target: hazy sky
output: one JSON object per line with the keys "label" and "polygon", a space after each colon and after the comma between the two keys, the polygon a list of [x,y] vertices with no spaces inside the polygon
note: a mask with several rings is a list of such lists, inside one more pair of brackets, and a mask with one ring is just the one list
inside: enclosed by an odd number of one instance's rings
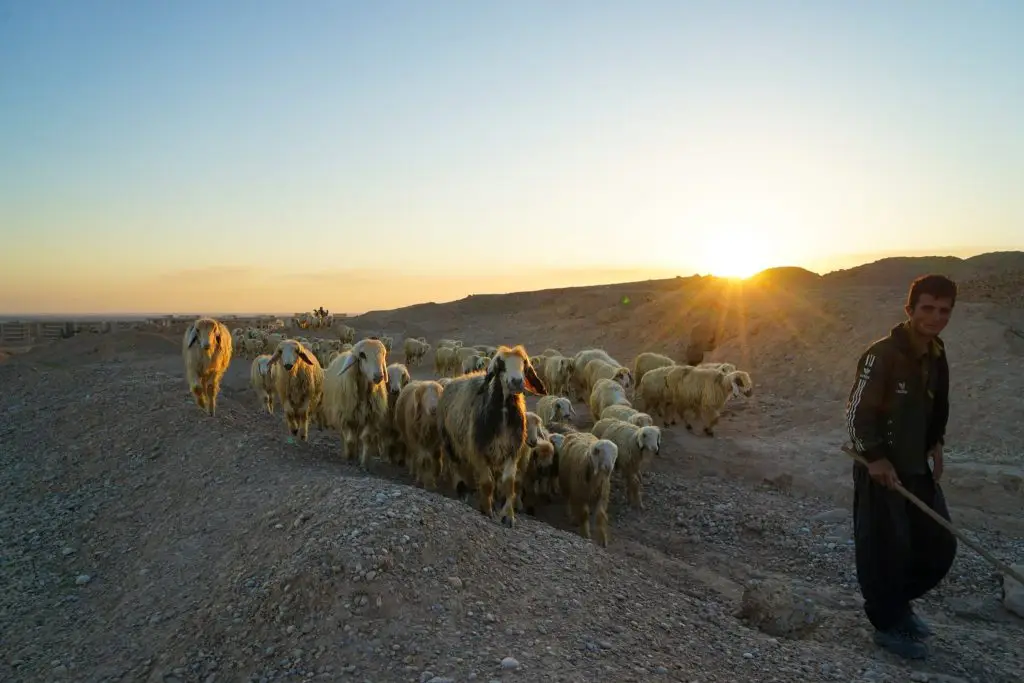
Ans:
{"label": "hazy sky", "polygon": [[318,305],[350,312],[481,293],[705,272],[736,275],[772,265],[803,265],[821,271],[900,252],[969,253],[1024,247],[1024,2],[871,2],[518,0],[514,1],[175,1],[0,0],[0,312],[299,311]]}

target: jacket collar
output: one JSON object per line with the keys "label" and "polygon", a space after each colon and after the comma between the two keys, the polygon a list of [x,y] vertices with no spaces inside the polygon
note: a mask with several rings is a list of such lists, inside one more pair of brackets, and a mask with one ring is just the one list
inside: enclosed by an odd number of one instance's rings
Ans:
{"label": "jacket collar", "polygon": [[[912,357],[918,357],[922,355],[916,352],[911,341],[909,329],[909,322],[906,321],[893,327],[890,332],[890,336],[904,353]],[[936,358],[940,356],[944,353],[944,342],[937,335],[931,342],[929,346],[930,355]]]}

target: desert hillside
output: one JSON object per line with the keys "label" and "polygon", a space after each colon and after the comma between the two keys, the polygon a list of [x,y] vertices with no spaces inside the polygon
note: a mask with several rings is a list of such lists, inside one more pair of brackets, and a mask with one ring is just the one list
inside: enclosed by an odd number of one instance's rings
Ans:
{"label": "desert hillside", "polygon": [[[645,349],[683,358],[695,329],[708,346],[707,360],[730,361],[753,376],[753,396],[729,401],[714,438],[668,426],[661,453],[644,477],[645,510],[628,506],[620,479],[613,480],[609,548],[584,539],[569,524],[562,504],[543,507],[510,531],[458,499],[414,487],[405,471],[376,460],[368,474],[341,458],[338,435],[314,431],[308,444],[291,439],[280,415],[266,415],[249,385],[250,360],[237,354],[225,379],[217,418],[206,417],[193,403],[183,376],[180,330],[84,334],[0,358],[0,536],[3,540],[0,679],[14,681],[571,681],[937,681],[1018,682],[1024,667],[1024,619],[1004,607],[1000,576],[968,547],[961,546],[954,569],[918,608],[936,629],[929,661],[908,665],[874,649],[856,585],[852,543],[850,461],[838,451],[845,439],[843,408],[859,352],[901,320],[906,283],[935,263],[895,259],[821,277],[786,268],[742,284],[700,277],[489,296],[368,313],[346,321],[362,336],[392,335],[398,355],[404,337],[457,338],[468,344],[524,344],[534,355],[549,346],[567,353],[599,346],[627,365]],[[1024,398],[1024,315],[1020,253],[941,262],[964,281],[963,295],[945,335],[954,385],[944,484],[955,522],[1004,560],[1024,563]],[[576,425],[585,430],[593,423],[584,404],[576,403]],[[434,377],[432,352],[412,376]],[[291,336],[328,337],[331,330],[291,330]]]}

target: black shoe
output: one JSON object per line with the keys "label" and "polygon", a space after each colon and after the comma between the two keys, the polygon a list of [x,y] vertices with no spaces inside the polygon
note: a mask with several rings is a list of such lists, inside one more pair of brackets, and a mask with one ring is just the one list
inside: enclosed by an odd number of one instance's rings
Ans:
{"label": "black shoe", "polygon": [[923,640],[929,638],[933,633],[929,626],[919,617],[911,611],[900,625],[900,627],[908,632],[912,637]]}
{"label": "black shoe", "polygon": [[874,636],[875,644],[896,655],[906,659],[925,659],[927,655],[927,649],[925,645],[917,640],[907,631],[897,627],[886,631],[875,631]]}

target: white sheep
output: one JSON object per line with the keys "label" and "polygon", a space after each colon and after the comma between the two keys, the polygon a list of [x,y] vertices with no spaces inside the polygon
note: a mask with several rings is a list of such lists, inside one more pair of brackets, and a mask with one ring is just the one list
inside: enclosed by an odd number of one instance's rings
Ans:
{"label": "white sheep", "polygon": [[571,379],[573,375],[574,365],[574,361],[570,358],[559,356],[545,356],[543,379],[548,387],[551,394],[569,396]]}
{"label": "white sheep", "polygon": [[599,417],[601,419],[606,419],[611,418],[621,420],[640,427],[651,426],[654,424],[653,419],[649,414],[639,411],[631,407],[619,404],[614,404],[603,409]]}
{"label": "white sheep", "polygon": [[186,330],[183,337],[182,350],[186,379],[197,406],[204,410],[211,416],[216,416],[216,404],[221,382],[232,358],[233,344],[231,333],[224,324],[212,318],[205,317],[195,320]]}
{"label": "white sheep", "polygon": [[400,363],[393,363],[387,366],[388,409],[386,418],[382,424],[380,432],[380,449],[394,465],[403,465],[405,461],[405,453],[404,442],[400,440],[395,421],[397,401],[402,390],[412,379],[406,366]]}
{"label": "white sheep", "polygon": [[575,414],[572,404],[567,398],[560,396],[549,395],[541,397],[536,404],[536,412],[540,417],[544,424],[570,420]]}
{"label": "white sheep", "polygon": [[669,357],[664,355],[651,352],[643,352],[636,357],[634,361],[634,368],[633,377],[638,386],[643,377],[647,372],[656,368],[677,365],[676,361]]}
{"label": "white sheep", "polygon": [[642,500],[642,473],[651,458],[659,454],[662,436],[660,430],[654,426],[639,427],[617,419],[601,419],[593,426],[592,433],[599,438],[607,439],[615,443],[619,450],[614,469],[622,473],[627,489],[627,498],[631,505],[641,510],[645,509]]}
{"label": "white sheep", "polygon": [[585,538],[590,538],[590,514],[594,513],[599,543],[606,547],[609,541],[607,509],[610,491],[610,479],[617,457],[617,447],[612,441],[598,438],[592,434],[584,432],[574,432],[564,436],[558,450],[558,474],[560,491],[567,499],[570,518],[573,524],[578,526],[580,534]]}
{"label": "white sheep", "polygon": [[472,354],[467,357],[463,358],[461,368],[462,374],[467,374],[483,370],[486,368],[490,358],[477,354]]}
{"label": "white sheep", "polygon": [[632,407],[621,384],[611,379],[601,379],[596,382],[591,392],[588,403],[592,417],[595,421],[599,420],[604,409],[613,405],[622,405],[628,407]]}
{"label": "white sheep", "polygon": [[296,339],[287,339],[280,342],[268,361],[268,365],[272,367],[279,364],[273,371],[276,381],[276,393],[284,411],[287,426],[292,436],[298,436],[303,442],[308,441],[308,431],[310,419],[317,416],[323,392],[323,371],[314,354]]}
{"label": "white sheep", "polygon": [[689,372],[694,367],[687,365],[675,365],[656,368],[645,373],[643,378],[639,383],[634,396],[635,407],[653,417],[659,417],[665,426],[675,423],[675,414],[672,408],[672,399],[667,380],[669,373],[681,374]]}
{"label": "white sheep", "polygon": [[578,400],[585,400],[592,389],[585,384],[584,374],[587,364],[593,360],[598,359],[617,367],[622,365],[602,349],[586,349],[578,352],[572,359],[572,373],[568,389],[568,397]]}
{"label": "white sheep", "polygon": [[605,379],[613,380],[627,390],[633,389],[634,385],[632,372],[624,366],[611,364],[599,359],[595,359],[588,362],[583,372],[582,386],[585,396],[589,394],[600,380]]}
{"label": "white sheep", "polygon": [[720,416],[720,411],[730,396],[750,396],[752,392],[752,382],[749,374],[743,371],[722,372],[716,368],[706,368],[696,367],[687,369],[681,366],[671,370],[666,377],[666,381],[674,409],[684,422],[686,429],[692,431],[692,425],[688,416],[692,413],[699,414],[704,426],[703,431],[708,436],[714,436],[714,428]]}
{"label": "white sheep", "polygon": [[430,344],[415,338],[407,337],[403,342],[403,348],[405,359],[405,363],[407,367],[412,367],[420,362],[431,349]]}
{"label": "white sheep", "polygon": [[371,447],[379,444],[380,433],[388,414],[388,375],[385,363],[387,352],[382,342],[374,339],[363,339],[355,344],[351,351],[342,352],[325,371],[324,386],[324,417],[328,424],[340,432],[346,456],[349,460],[355,459],[357,452],[357,439],[360,443],[358,455],[360,465],[364,470],[368,468]]}
{"label": "white sheep", "polygon": [[276,390],[276,380],[274,368],[269,362],[271,358],[271,354],[264,354],[256,357],[251,364],[250,375],[251,385],[268,413],[274,415],[274,394]]}

